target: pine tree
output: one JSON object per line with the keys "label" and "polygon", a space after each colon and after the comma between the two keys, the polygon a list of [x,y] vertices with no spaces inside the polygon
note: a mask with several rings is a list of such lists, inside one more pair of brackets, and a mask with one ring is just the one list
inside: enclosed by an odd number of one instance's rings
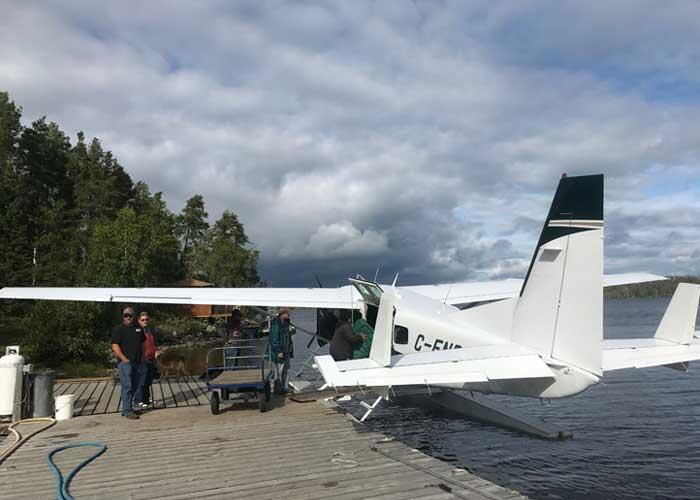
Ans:
{"label": "pine tree", "polygon": [[207,234],[209,227],[207,220],[208,214],[205,209],[205,205],[203,197],[198,194],[188,199],[181,213],[177,218],[177,232],[182,241],[181,252],[181,265],[185,275],[191,277],[201,274],[195,267],[196,258],[189,259],[193,254],[197,252],[197,248],[204,240]]}
{"label": "pine tree", "polygon": [[240,287],[253,286],[259,282],[257,267],[259,251],[248,248],[249,240],[242,225],[235,214],[227,210],[222,215],[209,232],[207,239],[206,251],[201,254],[201,266],[205,273],[207,281],[223,287]]}
{"label": "pine tree", "polygon": [[11,101],[7,93],[0,91],[0,187],[0,227],[3,227],[4,234],[0,241],[0,286],[8,286],[26,284],[31,284],[31,275],[27,260],[31,258],[29,254],[31,246],[24,225],[25,219],[20,212],[20,177],[16,169],[18,158],[19,141],[23,130],[20,121],[22,110]]}

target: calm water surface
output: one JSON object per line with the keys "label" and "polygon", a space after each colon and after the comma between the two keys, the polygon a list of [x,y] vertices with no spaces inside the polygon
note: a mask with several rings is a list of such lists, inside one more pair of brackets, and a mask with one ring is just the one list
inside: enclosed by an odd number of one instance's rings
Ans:
{"label": "calm water surface", "polygon": [[[592,388],[580,395],[542,405],[538,400],[498,397],[499,401],[562,426],[574,433],[574,439],[558,442],[545,441],[463,419],[425,410],[384,403],[366,422],[375,430],[395,436],[408,445],[500,484],[517,490],[535,499],[700,499],[700,363],[687,374],[664,368],[616,371],[605,377],[604,384]],[[652,337],[669,299],[625,299],[605,301],[605,338]],[[301,324],[310,323],[310,317],[300,314],[293,318]],[[305,339],[299,334],[297,352],[304,351]],[[297,356],[297,366],[303,356]]]}

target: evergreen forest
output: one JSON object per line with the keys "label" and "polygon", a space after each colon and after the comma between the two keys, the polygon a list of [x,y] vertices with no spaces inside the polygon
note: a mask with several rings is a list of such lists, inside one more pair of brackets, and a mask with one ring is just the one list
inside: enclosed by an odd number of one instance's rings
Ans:
{"label": "evergreen forest", "polygon": [[[14,286],[151,287],[168,285],[184,278],[195,278],[223,287],[254,286],[259,283],[257,268],[259,253],[252,246],[240,221],[232,210],[225,210],[219,219],[210,224],[204,198],[198,194],[191,196],[179,213],[170,212],[160,192],[152,192],[145,182],[134,179],[98,138],[89,139],[81,131],[72,142],[57,123],[41,118],[26,126],[22,125],[22,110],[6,92],[0,92],[0,226],[4,230],[0,242],[0,287]],[[50,367],[86,363],[103,366],[109,363],[108,330],[119,321],[121,304],[41,301],[0,301],[0,346],[18,343],[28,361]]]}

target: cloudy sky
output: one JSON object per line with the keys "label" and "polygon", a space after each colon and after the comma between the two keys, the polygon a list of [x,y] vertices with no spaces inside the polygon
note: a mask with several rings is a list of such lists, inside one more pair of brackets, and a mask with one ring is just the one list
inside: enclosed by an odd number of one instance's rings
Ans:
{"label": "cloudy sky", "polygon": [[143,2],[21,2],[0,0],[0,84],[23,109],[25,124],[45,114],[73,137],[80,129],[112,150],[135,180],[145,180],[154,191],[163,191],[171,209],[178,212],[190,195],[203,193],[212,220],[227,208],[239,214],[262,257],[261,272],[271,285],[314,285],[314,273],[331,286],[356,273],[387,280],[399,271],[403,285],[523,276],[560,174],[606,173],[606,271],[611,272],[638,270],[671,274],[700,273],[700,3],[695,1],[540,2],[388,1],[285,2],[281,1]]}

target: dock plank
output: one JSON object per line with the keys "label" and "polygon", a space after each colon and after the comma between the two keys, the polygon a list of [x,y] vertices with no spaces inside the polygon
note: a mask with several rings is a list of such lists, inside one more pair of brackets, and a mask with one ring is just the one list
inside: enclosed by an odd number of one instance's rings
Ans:
{"label": "dock plank", "polygon": [[74,403],[74,416],[78,416],[82,415],[84,410],[88,404],[93,394],[101,382],[88,382],[83,384],[83,389],[80,396],[78,397]]}
{"label": "dock plank", "polygon": [[166,409],[165,400],[165,395],[162,386],[162,379],[158,379],[153,381],[151,390],[152,398],[156,401],[155,408],[162,409]]}
{"label": "dock plank", "polygon": [[[455,472],[455,467],[394,441],[386,441],[385,436],[352,421],[336,409],[317,402],[298,403],[286,400],[277,400],[274,408],[265,413],[252,409],[232,409],[213,416],[205,405],[183,406],[200,398],[182,399],[181,406],[147,412],[137,421],[129,421],[117,415],[84,416],[65,421],[34,437],[0,467],[0,477],[13,487],[3,498],[22,500],[53,497],[55,480],[45,462],[45,453],[65,442],[68,434],[71,440],[104,442],[108,447],[107,452],[81,471],[72,483],[71,492],[78,499],[116,498],[131,499],[257,498],[314,499],[331,497],[346,500],[372,498],[400,500],[411,498],[433,499],[464,498],[487,500],[522,498],[518,493],[498,486],[465,471]],[[94,386],[90,402],[99,395],[94,411],[110,406],[119,386]],[[56,460],[63,470],[68,470],[87,453],[75,448]],[[174,389],[173,381],[154,384],[154,397],[158,397],[160,387]],[[200,385],[191,380],[182,380],[179,385],[191,392]]]}
{"label": "dock plank", "polygon": [[163,404],[164,408],[173,407],[177,407],[177,402],[173,393],[173,391],[169,381],[169,379],[161,377],[159,380],[163,396]]}
{"label": "dock plank", "polygon": [[54,396],[57,396],[71,394],[74,387],[77,387],[78,383],[70,382],[64,383],[59,383],[55,385]]}
{"label": "dock plank", "polygon": [[205,381],[192,377],[190,377],[191,382],[192,382],[196,389],[196,392],[200,401],[202,401],[202,404],[209,404],[209,396],[207,388]]}
{"label": "dock plank", "polygon": [[193,377],[191,376],[187,378],[186,382],[191,393],[193,397],[197,402],[197,404],[208,404],[208,400],[204,395],[199,387],[198,381]]}
{"label": "dock plank", "polygon": [[196,406],[200,404],[196,397],[190,388],[187,377],[182,379],[175,379],[176,389],[177,387],[177,392],[181,398],[184,406]]}
{"label": "dock plank", "polygon": [[120,388],[118,382],[112,381],[105,384],[105,388],[93,410],[93,414],[101,414],[108,413],[111,406],[111,399],[115,398],[115,394],[118,395]]}
{"label": "dock plank", "polygon": [[85,403],[85,398],[87,397],[86,392],[90,387],[94,387],[94,383],[90,382],[82,382],[77,384],[73,392],[75,396],[74,405],[74,414],[79,415],[79,411]]}
{"label": "dock plank", "polygon": [[90,415],[94,414],[95,410],[99,404],[105,391],[107,391],[109,386],[111,385],[111,381],[101,381],[98,385],[89,401],[85,405],[81,412],[82,415]]}

